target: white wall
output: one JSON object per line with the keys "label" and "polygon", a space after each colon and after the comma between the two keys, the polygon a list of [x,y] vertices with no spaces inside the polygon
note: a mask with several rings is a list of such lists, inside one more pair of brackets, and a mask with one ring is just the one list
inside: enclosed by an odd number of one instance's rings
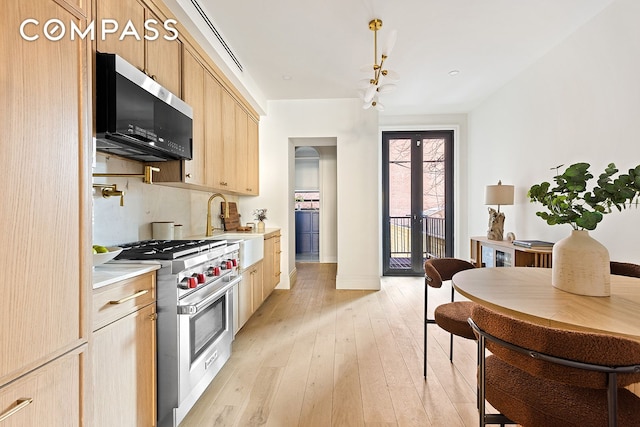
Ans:
{"label": "white wall", "polygon": [[[515,205],[503,207],[506,216],[505,231],[514,231],[518,238],[556,241],[568,235],[571,226],[549,226],[534,214],[543,207],[529,203],[525,195],[531,185],[545,180],[551,182],[554,172],[549,169],[560,164],[568,165],[583,161],[592,164],[591,172],[597,177],[609,162],[613,162],[623,171],[640,163],[640,147],[637,124],[640,111],[640,3],[636,0],[617,0],[602,12],[510,83],[489,98],[469,115],[468,178],[469,209],[468,228],[470,235],[486,234],[488,215],[482,199],[484,186],[501,180],[516,187]],[[640,238],[640,210],[633,208],[621,213],[616,212],[609,214],[591,235],[608,247],[611,259],[640,262],[637,242]]]}
{"label": "white wall", "polygon": [[260,196],[253,198],[242,197],[241,205],[249,208],[266,207],[270,213],[267,226],[277,226],[282,228],[283,256],[282,271],[289,274],[283,274],[279,288],[290,288],[289,277],[295,270],[294,200],[293,196],[294,174],[294,142],[296,138],[336,138],[337,212],[337,250],[338,272],[335,287],[342,289],[380,289],[379,226],[378,218],[379,194],[379,144],[377,111],[361,109],[361,102],[356,99],[318,100],[269,101],[268,114],[260,120]]}

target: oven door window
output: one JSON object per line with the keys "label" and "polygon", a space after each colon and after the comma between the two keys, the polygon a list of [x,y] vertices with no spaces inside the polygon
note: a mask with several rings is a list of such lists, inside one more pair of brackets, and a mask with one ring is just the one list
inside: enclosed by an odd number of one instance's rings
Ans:
{"label": "oven door window", "polygon": [[191,364],[205,351],[210,347],[227,328],[226,303],[226,294],[225,294],[201,311],[190,318],[190,326]]}

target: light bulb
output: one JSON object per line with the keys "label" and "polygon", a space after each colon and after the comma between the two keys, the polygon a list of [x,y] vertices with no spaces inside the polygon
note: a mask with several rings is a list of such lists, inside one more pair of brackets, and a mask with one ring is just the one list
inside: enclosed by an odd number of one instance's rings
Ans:
{"label": "light bulb", "polygon": [[397,38],[397,32],[395,29],[390,32],[386,43],[384,48],[381,54],[388,57],[393,49],[394,46]]}
{"label": "light bulb", "polygon": [[376,86],[372,84],[366,89],[363,99],[366,102],[370,102],[373,98],[376,93],[377,86]]}
{"label": "light bulb", "polygon": [[377,90],[380,93],[385,93],[390,92],[396,89],[398,87],[394,84],[384,84],[380,86],[379,86]]}

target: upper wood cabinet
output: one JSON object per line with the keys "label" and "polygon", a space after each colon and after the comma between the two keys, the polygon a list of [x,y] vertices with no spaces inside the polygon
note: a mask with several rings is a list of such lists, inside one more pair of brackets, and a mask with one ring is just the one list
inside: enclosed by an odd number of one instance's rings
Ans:
{"label": "upper wood cabinet", "polygon": [[145,8],[142,4],[135,0],[97,0],[96,17],[96,23],[108,22],[107,20],[116,21],[119,29],[114,33],[106,36],[103,41],[101,37],[97,37],[97,50],[106,53],[116,53],[140,70],[145,70],[145,44],[132,36],[124,37],[123,40],[119,40],[121,31],[124,26],[129,20],[138,30],[144,28],[145,12]]}
{"label": "upper wood cabinet", "polygon": [[245,194],[252,195],[259,195],[259,153],[258,130],[258,122],[248,115],[247,125],[246,156],[243,163],[243,159],[239,159],[239,170],[243,171],[242,179],[243,185],[240,187]]}
{"label": "upper wood cabinet", "polygon": [[205,176],[205,163],[206,159],[205,136],[205,108],[204,81],[205,71],[203,67],[193,54],[185,48],[183,69],[184,75],[184,101],[192,107],[193,111],[193,128],[192,149],[193,159],[185,162],[183,179],[185,183],[202,185],[206,185]]}
{"label": "upper wood cabinet", "polygon": [[213,184],[218,188],[224,191],[232,192],[236,190],[237,181],[236,170],[237,131],[236,116],[236,102],[228,92],[223,91],[222,96],[222,120],[221,124],[222,130],[222,146],[218,148],[221,150],[218,154],[220,157],[214,167],[222,172],[220,181]]}
{"label": "upper wood cabinet", "polygon": [[[115,33],[107,35],[103,41],[101,36],[97,38],[97,48],[99,52],[116,53],[140,70],[144,72],[177,96],[181,96],[181,42],[177,40],[166,40],[164,36],[171,36],[162,25],[165,20],[136,0],[97,0],[96,22],[102,23],[104,19],[118,22],[118,29]],[[130,20],[141,40],[137,40],[133,35],[128,35],[120,41],[120,36],[124,27]],[[156,35],[144,29],[146,20],[150,22],[149,26],[158,31],[158,37],[153,40],[144,39],[145,34],[152,36]],[[152,24],[150,20],[155,20],[158,24]]]}
{"label": "upper wood cabinet", "polygon": [[164,35],[170,36],[161,24],[166,19],[160,18],[147,9],[146,14],[147,19],[154,19],[160,23],[155,27],[159,32],[159,37],[154,40],[146,40],[145,44],[146,48],[146,64],[145,71],[161,85],[177,96],[181,97],[181,58],[182,46],[180,41],[176,40],[165,40]]}
{"label": "upper wood cabinet", "polygon": [[[91,217],[90,174],[86,167],[90,161],[90,111],[89,101],[90,51],[86,40],[71,40],[67,36],[54,43],[43,36],[34,41],[23,40],[18,31],[7,31],[2,38],[8,60],[0,64],[3,91],[0,118],[3,134],[0,159],[0,178],[2,183],[13,190],[6,193],[0,206],[0,219],[9,226],[0,236],[0,254],[2,261],[0,272],[0,338],[0,387],[21,375],[87,342],[89,333],[86,306],[91,270]],[[85,19],[50,0],[35,0],[27,2],[3,1],[0,10],[6,22],[19,23],[30,17],[42,23],[53,18],[85,28]]]}

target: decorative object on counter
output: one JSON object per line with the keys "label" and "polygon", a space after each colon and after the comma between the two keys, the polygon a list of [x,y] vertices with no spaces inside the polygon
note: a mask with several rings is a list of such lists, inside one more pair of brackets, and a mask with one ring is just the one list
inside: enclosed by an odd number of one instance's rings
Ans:
{"label": "decorative object on counter", "polygon": [[206,236],[210,238],[213,234],[214,227],[212,225],[211,207],[211,203],[214,198],[218,197],[222,198],[227,208],[224,212],[224,218],[229,218],[229,214],[228,203],[224,195],[220,193],[215,193],[208,199],[207,208]]}
{"label": "decorative object on counter", "polygon": [[514,185],[503,185],[499,180],[497,185],[488,185],[485,189],[485,205],[497,205],[497,211],[492,208],[488,208],[489,214],[489,218],[487,236],[488,239],[502,241],[503,239],[505,215],[500,212],[500,205],[514,205]]}
{"label": "decorative object on counter", "polygon": [[295,197],[296,205],[296,210],[300,210],[301,208],[301,203],[304,202],[304,198],[302,195],[298,195]]}
{"label": "decorative object on counter", "polygon": [[267,219],[266,213],[268,209],[255,209],[253,213],[255,218],[258,222],[257,227],[257,232],[262,233],[265,231],[265,227],[264,220]]}
{"label": "decorative object on counter", "polygon": [[508,242],[514,242],[516,239],[516,237],[514,233],[512,232],[508,232],[506,237]]}
{"label": "decorative object on counter", "polygon": [[152,238],[155,240],[173,240],[175,237],[175,226],[173,221],[163,221],[159,222],[152,222]]}
{"label": "decorative object on counter", "polygon": [[610,261],[607,249],[589,235],[588,231],[595,229],[602,220],[604,214],[611,213],[614,206],[619,212],[633,204],[637,205],[640,192],[640,165],[612,179],[619,170],[611,162],[599,176],[596,184],[591,190],[587,191],[587,183],[594,177],[589,171],[590,163],[577,163],[568,167],[561,175],[558,170],[564,165],[555,166],[556,174],[554,178],[556,186],[552,188],[549,182],[532,185],[528,192],[529,201],[541,203],[547,210],[535,213],[550,225],[561,224],[570,224],[573,229],[571,235],[554,244],[552,259],[552,285],[559,289],[580,295],[595,296],[610,296]]}
{"label": "decorative object on counter", "polygon": [[363,80],[362,85],[364,89],[362,96],[364,103],[362,108],[366,109],[373,107],[380,111],[384,111],[384,107],[379,100],[379,94],[395,90],[396,85],[391,83],[398,81],[398,74],[394,71],[383,68],[384,63],[388,58],[397,38],[397,34],[394,29],[390,32],[385,46],[382,51],[380,59],[378,61],[377,46],[377,32],[381,29],[383,24],[382,20],[377,18],[370,21],[368,25],[369,29],[374,32],[374,62],[372,66],[370,65],[363,67],[363,71],[369,72],[372,68],[373,72],[373,78]]}
{"label": "decorative object on counter", "polygon": [[93,265],[94,267],[105,263],[112,260],[121,253],[123,249],[120,247],[106,247],[99,245],[93,245]]}
{"label": "decorative object on counter", "polygon": [[236,202],[221,202],[221,209],[222,215],[219,215],[222,221],[224,231],[237,231],[240,227],[240,216],[238,212],[238,208]]}

